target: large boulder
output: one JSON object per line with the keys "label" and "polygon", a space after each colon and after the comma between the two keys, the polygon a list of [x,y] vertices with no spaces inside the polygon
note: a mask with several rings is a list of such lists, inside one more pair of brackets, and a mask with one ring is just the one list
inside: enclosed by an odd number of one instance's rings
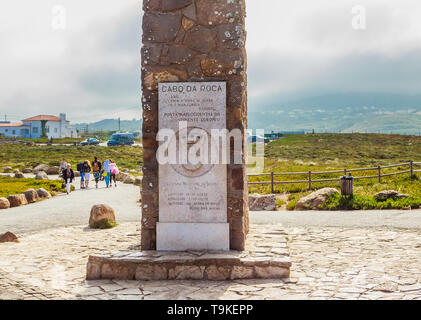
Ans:
{"label": "large boulder", "polygon": [[33,203],[38,201],[39,200],[39,196],[36,190],[34,189],[29,189],[22,193],[25,195],[25,196],[28,203]]}
{"label": "large boulder", "polygon": [[116,177],[117,181],[121,181],[124,182],[126,178],[130,176],[129,174],[123,172],[119,172],[119,173]]}
{"label": "large boulder", "polygon": [[332,188],[325,188],[318,190],[302,198],[297,202],[295,209],[298,210],[313,210],[322,209],[322,207],[327,201],[329,197],[335,194],[339,194],[339,193],[336,189]]}
{"label": "large boulder", "polygon": [[14,174],[14,178],[21,179],[25,178],[24,174],[21,172],[17,172]]}
{"label": "large boulder", "polygon": [[8,199],[2,197],[1,199],[0,197],[0,209],[6,209],[10,208],[10,203]]}
{"label": "large boulder", "polygon": [[33,169],[33,173],[36,174],[41,171],[47,172],[50,167],[48,165],[44,164],[40,164]]}
{"label": "large boulder", "polygon": [[59,174],[59,167],[56,166],[48,168],[49,169],[45,172],[49,175],[55,175]]}
{"label": "large boulder", "polygon": [[12,167],[8,166],[8,167],[3,168],[3,172],[6,173],[11,173],[12,171]]}
{"label": "large boulder", "polygon": [[48,177],[47,173],[46,173],[43,171],[38,171],[36,174],[35,179],[38,180],[48,180]]}
{"label": "large boulder", "polygon": [[16,207],[28,204],[28,203],[24,194],[20,194],[16,195],[10,195],[8,196],[8,200],[10,204],[10,207]]}
{"label": "large boulder", "polygon": [[385,190],[387,191],[382,191],[375,194],[375,199],[379,201],[383,201],[388,199],[391,198],[406,198],[411,197],[407,194],[402,194],[397,191],[393,190]]}
{"label": "large boulder", "polygon": [[80,172],[78,171],[74,171],[74,176],[76,177],[80,177]]}
{"label": "large boulder", "polygon": [[276,210],[276,198],[274,194],[264,195],[258,194],[257,193],[249,195],[249,210],[252,211],[272,211]]}
{"label": "large boulder", "polygon": [[101,228],[101,226],[104,226],[109,225],[110,227],[116,224],[115,214],[113,208],[112,209],[109,205],[103,204],[97,204],[99,205],[94,205],[91,209],[90,213],[89,226],[92,228]]}
{"label": "large boulder", "polygon": [[32,173],[32,169],[30,168],[26,168],[21,171],[24,173]]}
{"label": "large boulder", "polygon": [[128,184],[134,184],[135,180],[135,178],[133,176],[129,175],[128,175],[124,178],[123,183]]}
{"label": "large boulder", "polygon": [[19,242],[19,241],[16,235],[10,232],[7,232],[3,234],[0,234],[0,243],[11,242]]}
{"label": "large boulder", "polygon": [[46,190],[44,188],[40,188],[36,190],[37,194],[38,194],[39,198],[45,199],[49,199],[52,198],[51,194]]}

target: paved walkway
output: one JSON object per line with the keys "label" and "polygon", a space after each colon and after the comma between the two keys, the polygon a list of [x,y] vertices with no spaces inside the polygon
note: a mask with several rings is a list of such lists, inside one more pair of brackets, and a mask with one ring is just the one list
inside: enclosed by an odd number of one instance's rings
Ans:
{"label": "paved walkway", "polygon": [[[105,182],[100,182],[98,190],[95,187],[95,182],[91,181],[89,189],[80,190],[80,178],[76,178],[74,184],[77,189],[69,195],[62,194],[47,200],[23,206],[0,211],[0,233],[10,231],[19,235],[24,233],[53,228],[78,225],[88,224],[90,210],[93,205],[104,203],[108,204],[115,210],[118,222],[140,221],[141,211],[140,204],[136,202],[140,199],[140,187],[117,182],[117,188],[105,188]],[[49,176],[50,180],[58,177],[56,176]]]}
{"label": "paved walkway", "polygon": [[[421,231],[383,228],[368,229],[362,228],[294,227],[285,229],[289,236],[290,255],[292,263],[291,278],[285,281],[279,280],[250,280],[215,282],[207,281],[122,281],[116,280],[84,281],[87,259],[90,254],[106,254],[110,252],[130,249],[139,250],[140,226],[134,223],[124,223],[113,230],[89,230],[85,225],[56,229],[52,229],[22,236],[20,243],[8,243],[0,245],[0,299],[202,299],[402,299],[421,299]],[[271,233],[280,226],[252,225],[253,231],[259,233]]]}
{"label": "paved walkway", "polygon": [[421,229],[421,209],[415,210],[378,210],[356,211],[288,211],[266,212],[252,212],[250,217],[252,223],[261,224],[275,224],[280,223],[285,227],[308,226],[331,227],[349,227],[353,228],[358,227],[364,228],[383,227],[392,227],[408,229]]}

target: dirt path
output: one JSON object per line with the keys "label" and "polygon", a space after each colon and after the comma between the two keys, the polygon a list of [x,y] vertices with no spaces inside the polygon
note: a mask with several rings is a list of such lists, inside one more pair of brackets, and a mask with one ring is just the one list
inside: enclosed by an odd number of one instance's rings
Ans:
{"label": "dirt path", "polygon": [[[58,227],[88,224],[89,216],[91,207],[95,204],[108,204],[115,210],[117,222],[125,222],[140,221],[141,211],[140,205],[136,202],[139,200],[139,186],[118,183],[116,189],[115,187],[107,189],[104,182],[100,182],[99,188],[95,189],[95,182],[91,181],[89,189],[79,190],[80,178],[76,178],[74,184],[77,189],[69,195],[63,194],[55,197],[51,199],[28,205],[0,211],[0,233],[10,231],[19,234]],[[58,178],[50,176],[50,179]]]}

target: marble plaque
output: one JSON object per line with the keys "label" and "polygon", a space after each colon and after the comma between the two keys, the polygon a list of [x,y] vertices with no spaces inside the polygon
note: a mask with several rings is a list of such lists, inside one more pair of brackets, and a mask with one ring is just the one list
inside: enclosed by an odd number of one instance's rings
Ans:
{"label": "marble plaque", "polygon": [[[180,163],[180,157],[176,158],[178,162],[159,166],[159,222],[201,223],[206,222],[227,222],[227,170],[226,165],[209,163],[192,165],[188,158],[186,163]],[[208,133],[209,154],[213,152],[210,135],[212,129],[226,129],[226,82],[191,82],[187,83],[159,83],[159,129],[171,129],[176,133],[174,139],[178,140],[185,136],[194,128]],[[188,141],[187,149],[196,141]],[[180,122],[186,123],[185,127],[180,128]],[[177,156],[179,155],[179,147],[177,142]]]}
{"label": "marble plaque", "polygon": [[[221,223],[222,234],[217,232],[228,250],[229,242],[229,229],[222,225],[228,225],[227,218],[227,164],[215,163],[211,161],[211,154],[219,151],[212,148],[222,148],[222,144],[212,143],[212,129],[226,129],[226,82],[189,82],[187,83],[159,83],[159,130],[170,129],[176,134],[167,140],[174,139],[176,147],[176,161],[166,164],[159,164],[159,223],[166,223],[166,229],[176,230],[177,224],[185,226],[179,232],[187,231],[185,235],[179,235],[185,243],[193,242],[202,234],[204,241],[200,244],[205,249],[212,249],[212,237],[203,233],[209,223],[209,232],[215,228],[215,224]],[[188,154],[189,150],[201,141],[208,151],[207,157],[208,161],[204,163],[191,163]],[[158,228],[157,233],[158,250],[161,248],[159,238],[164,236],[168,239],[168,234],[162,235],[164,228]],[[184,162],[180,153],[181,141],[185,141],[185,155]],[[207,140],[202,140],[202,137],[190,136],[192,132],[207,135]],[[170,250],[167,244],[171,242],[167,240],[161,249]],[[174,246],[174,250],[180,250],[180,246]],[[186,250],[192,248],[191,247],[182,245]],[[174,226],[168,226],[168,222],[174,224]],[[203,224],[199,229],[196,224]],[[185,227],[190,223],[192,227]],[[175,151],[171,148],[168,152]],[[221,249],[220,243],[217,249]]]}

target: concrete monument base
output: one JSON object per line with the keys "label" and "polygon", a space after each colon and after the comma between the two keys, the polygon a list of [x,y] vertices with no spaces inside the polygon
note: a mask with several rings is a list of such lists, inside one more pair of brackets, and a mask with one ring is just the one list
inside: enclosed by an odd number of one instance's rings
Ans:
{"label": "concrete monument base", "polygon": [[215,250],[228,251],[230,246],[229,241],[229,223],[161,223],[157,222],[157,251],[174,251],[197,250]]}
{"label": "concrete monument base", "polygon": [[246,251],[191,251],[178,252],[170,251],[125,251],[116,253],[109,256],[90,256],[87,267],[87,280],[109,279],[132,280],[213,280],[217,281],[241,279],[272,279],[289,278],[291,265],[285,233],[280,229],[272,230],[268,234],[258,234],[252,230],[246,241]]}

